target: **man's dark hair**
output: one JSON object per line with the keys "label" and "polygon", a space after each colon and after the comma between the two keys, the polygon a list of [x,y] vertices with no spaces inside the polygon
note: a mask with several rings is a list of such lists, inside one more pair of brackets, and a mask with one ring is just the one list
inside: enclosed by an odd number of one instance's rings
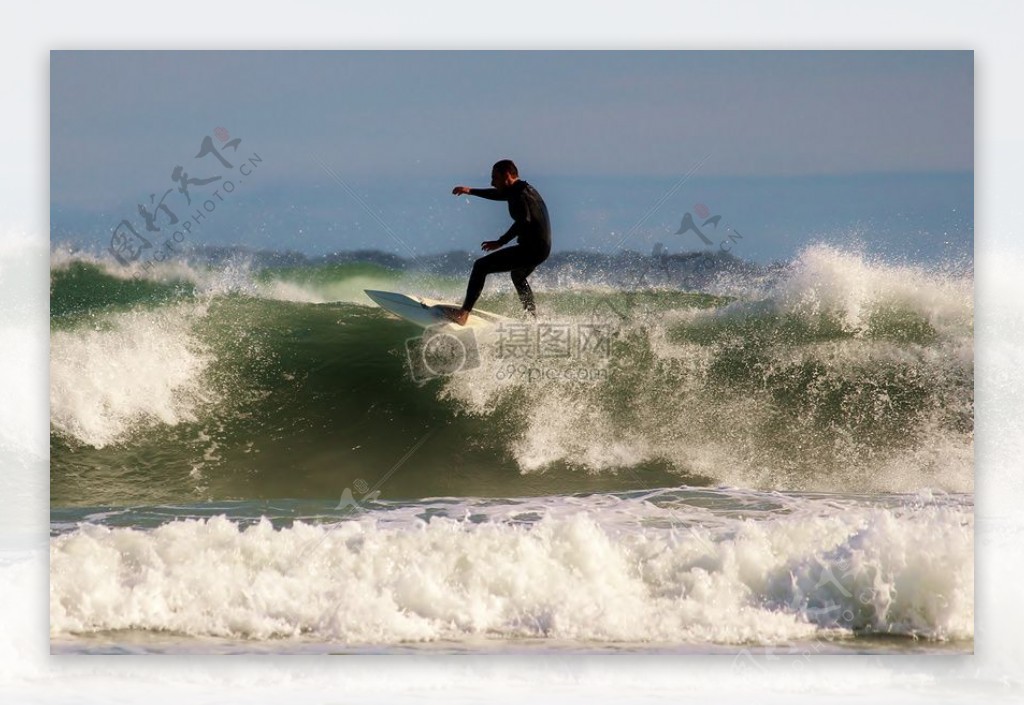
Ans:
{"label": "man's dark hair", "polygon": [[517,168],[513,161],[509,159],[504,159],[497,162],[493,165],[492,170],[504,174],[509,174],[516,178],[519,177]]}

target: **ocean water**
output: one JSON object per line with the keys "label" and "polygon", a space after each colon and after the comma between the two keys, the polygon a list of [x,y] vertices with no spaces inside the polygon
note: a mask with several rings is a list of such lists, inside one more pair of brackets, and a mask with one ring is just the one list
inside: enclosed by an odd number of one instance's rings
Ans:
{"label": "ocean water", "polygon": [[134,272],[101,259],[57,249],[51,255],[51,488],[50,589],[51,647],[54,652],[368,653],[645,652],[771,653],[962,653],[974,651],[973,273],[958,267],[890,262],[833,246],[808,246],[786,266],[727,268],[702,277],[697,287],[564,265],[537,277],[539,320],[519,319],[510,284],[494,276],[479,307],[511,317],[500,330],[455,336],[456,356],[429,346],[417,329],[374,306],[361,291],[373,287],[457,301],[465,281],[429,271],[398,271],[367,263],[262,269],[243,258],[215,265],[169,264]]}

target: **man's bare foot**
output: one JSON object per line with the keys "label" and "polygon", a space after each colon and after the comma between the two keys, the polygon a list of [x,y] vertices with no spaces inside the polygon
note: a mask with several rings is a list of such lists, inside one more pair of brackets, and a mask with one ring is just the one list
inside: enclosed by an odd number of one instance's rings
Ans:
{"label": "man's bare foot", "polygon": [[461,326],[465,325],[468,319],[469,311],[447,307],[443,307],[441,310],[443,315],[451,321]]}

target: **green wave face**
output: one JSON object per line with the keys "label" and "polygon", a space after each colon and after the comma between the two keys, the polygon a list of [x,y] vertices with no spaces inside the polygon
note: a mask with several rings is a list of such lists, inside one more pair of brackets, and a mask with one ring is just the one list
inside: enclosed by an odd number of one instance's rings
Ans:
{"label": "green wave face", "polygon": [[[144,504],[212,499],[328,498],[379,492],[383,498],[408,499],[432,496],[523,496],[563,492],[618,491],[679,484],[832,491],[898,491],[926,486],[965,492],[973,488],[973,313],[969,282],[876,267],[869,272],[876,284],[853,296],[841,262],[824,265],[805,256],[804,268],[766,290],[724,296],[668,290],[619,291],[605,285],[537,286],[541,320],[524,323],[508,286],[491,284],[479,307],[513,318],[504,331],[472,337],[472,355],[451,374],[432,376],[423,369],[424,342],[420,330],[381,311],[360,295],[362,288],[382,288],[458,300],[463,280],[356,264],[240,272],[184,269],[133,280],[93,262],[74,261],[51,272],[51,495],[55,505]],[[583,353],[578,348],[585,331],[600,335],[605,347]],[[533,340],[534,351],[512,355],[513,341]],[[567,356],[550,340],[557,332],[571,342]]]}

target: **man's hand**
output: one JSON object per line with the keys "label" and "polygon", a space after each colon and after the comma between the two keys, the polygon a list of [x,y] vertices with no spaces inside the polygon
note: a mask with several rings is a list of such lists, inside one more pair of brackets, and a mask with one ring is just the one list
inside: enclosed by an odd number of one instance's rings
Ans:
{"label": "man's hand", "polygon": [[494,241],[486,241],[481,244],[481,248],[485,251],[489,251],[488,252],[496,250],[502,247],[502,243],[496,240]]}
{"label": "man's hand", "polygon": [[469,195],[471,188],[464,186],[457,186],[452,189],[452,194],[457,196],[460,195]]}

